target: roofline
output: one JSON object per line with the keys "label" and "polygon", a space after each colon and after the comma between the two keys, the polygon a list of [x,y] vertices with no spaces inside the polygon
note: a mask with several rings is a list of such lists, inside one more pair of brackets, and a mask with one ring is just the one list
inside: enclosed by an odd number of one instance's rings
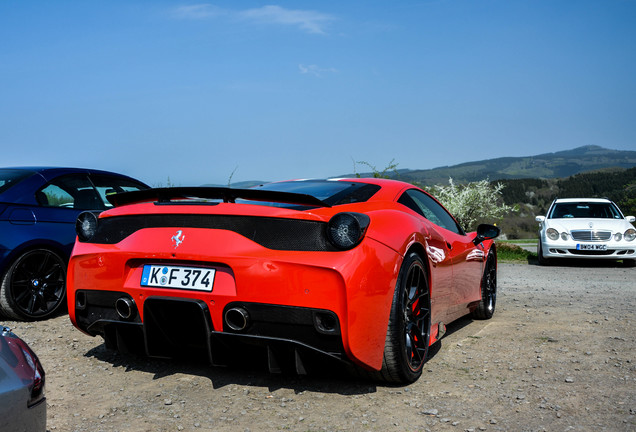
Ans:
{"label": "roofline", "polygon": [[558,198],[553,201],[556,202],[607,202],[613,202],[609,199],[607,198]]}

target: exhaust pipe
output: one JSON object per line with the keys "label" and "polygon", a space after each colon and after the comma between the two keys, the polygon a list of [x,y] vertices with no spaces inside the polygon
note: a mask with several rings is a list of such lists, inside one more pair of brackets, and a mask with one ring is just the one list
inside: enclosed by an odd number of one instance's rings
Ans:
{"label": "exhaust pipe", "polygon": [[250,321],[249,314],[244,308],[240,307],[234,307],[227,310],[225,314],[225,321],[229,328],[235,331],[241,331],[248,327]]}
{"label": "exhaust pipe", "polygon": [[78,291],[76,294],[76,308],[81,310],[85,309],[87,304],[86,293],[82,291]]}
{"label": "exhaust pipe", "polygon": [[315,311],[313,317],[314,327],[319,333],[335,335],[340,333],[339,322],[336,314],[332,312],[326,311]]}
{"label": "exhaust pipe", "polygon": [[133,300],[127,297],[121,297],[115,301],[115,308],[117,313],[119,317],[125,320],[130,320],[134,318],[136,312],[136,308],[135,304]]}

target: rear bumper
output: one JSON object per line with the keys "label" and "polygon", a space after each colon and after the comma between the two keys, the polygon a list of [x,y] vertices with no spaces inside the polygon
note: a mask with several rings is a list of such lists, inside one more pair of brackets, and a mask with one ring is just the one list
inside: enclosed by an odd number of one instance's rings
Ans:
{"label": "rear bumper", "polygon": [[163,297],[148,297],[143,304],[143,323],[139,317],[139,311],[133,309],[129,318],[122,318],[114,306],[118,299],[131,297],[121,292],[82,291],[77,292],[75,297],[77,326],[92,336],[103,336],[107,348],[126,353],[139,354],[157,358],[184,358],[206,362],[215,366],[227,366],[245,362],[267,364],[269,371],[274,373],[289,372],[304,374],[315,365],[331,362],[349,364],[343,347],[338,319],[334,313],[327,310],[251,303],[231,303],[226,306],[226,312],[239,309],[245,312],[246,319],[244,328],[230,329],[231,319],[225,320],[222,328],[214,329],[209,309],[203,300]]}

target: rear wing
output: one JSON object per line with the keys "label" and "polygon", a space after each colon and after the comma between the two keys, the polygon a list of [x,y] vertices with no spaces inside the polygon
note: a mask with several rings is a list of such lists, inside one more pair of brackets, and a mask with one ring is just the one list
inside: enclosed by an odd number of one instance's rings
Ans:
{"label": "rear wing", "polygon": [[173,200],[194,199],[210,199],[221,200],[226,203],[234,203],[238,198],[252,201],[271,202],[312,206],[317,207],[331,207],[327,204],[313,195],[255,189],[237,189],[221,187],[169,187],[167,188],[156,188],[113,194],[107,196],[108,201],[116,207],[134,203],[147,202],[169,203]]}

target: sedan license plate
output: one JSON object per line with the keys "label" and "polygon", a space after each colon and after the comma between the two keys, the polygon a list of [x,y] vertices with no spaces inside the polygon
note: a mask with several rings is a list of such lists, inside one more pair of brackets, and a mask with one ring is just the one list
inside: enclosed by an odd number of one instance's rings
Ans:
{"label": "sedan license plate", "polygon": [[140,285],[145,286],[181,289],[212,292],[215,273],[214,269],[191,267],[156,265],[144,265]]}
{"label": "sedan license plate", "polygon": [[603,244],[577,244],[577,250],[591,250],[593,251],[597,250],[599,251],[603,251],[607,250],[607,245]]}

